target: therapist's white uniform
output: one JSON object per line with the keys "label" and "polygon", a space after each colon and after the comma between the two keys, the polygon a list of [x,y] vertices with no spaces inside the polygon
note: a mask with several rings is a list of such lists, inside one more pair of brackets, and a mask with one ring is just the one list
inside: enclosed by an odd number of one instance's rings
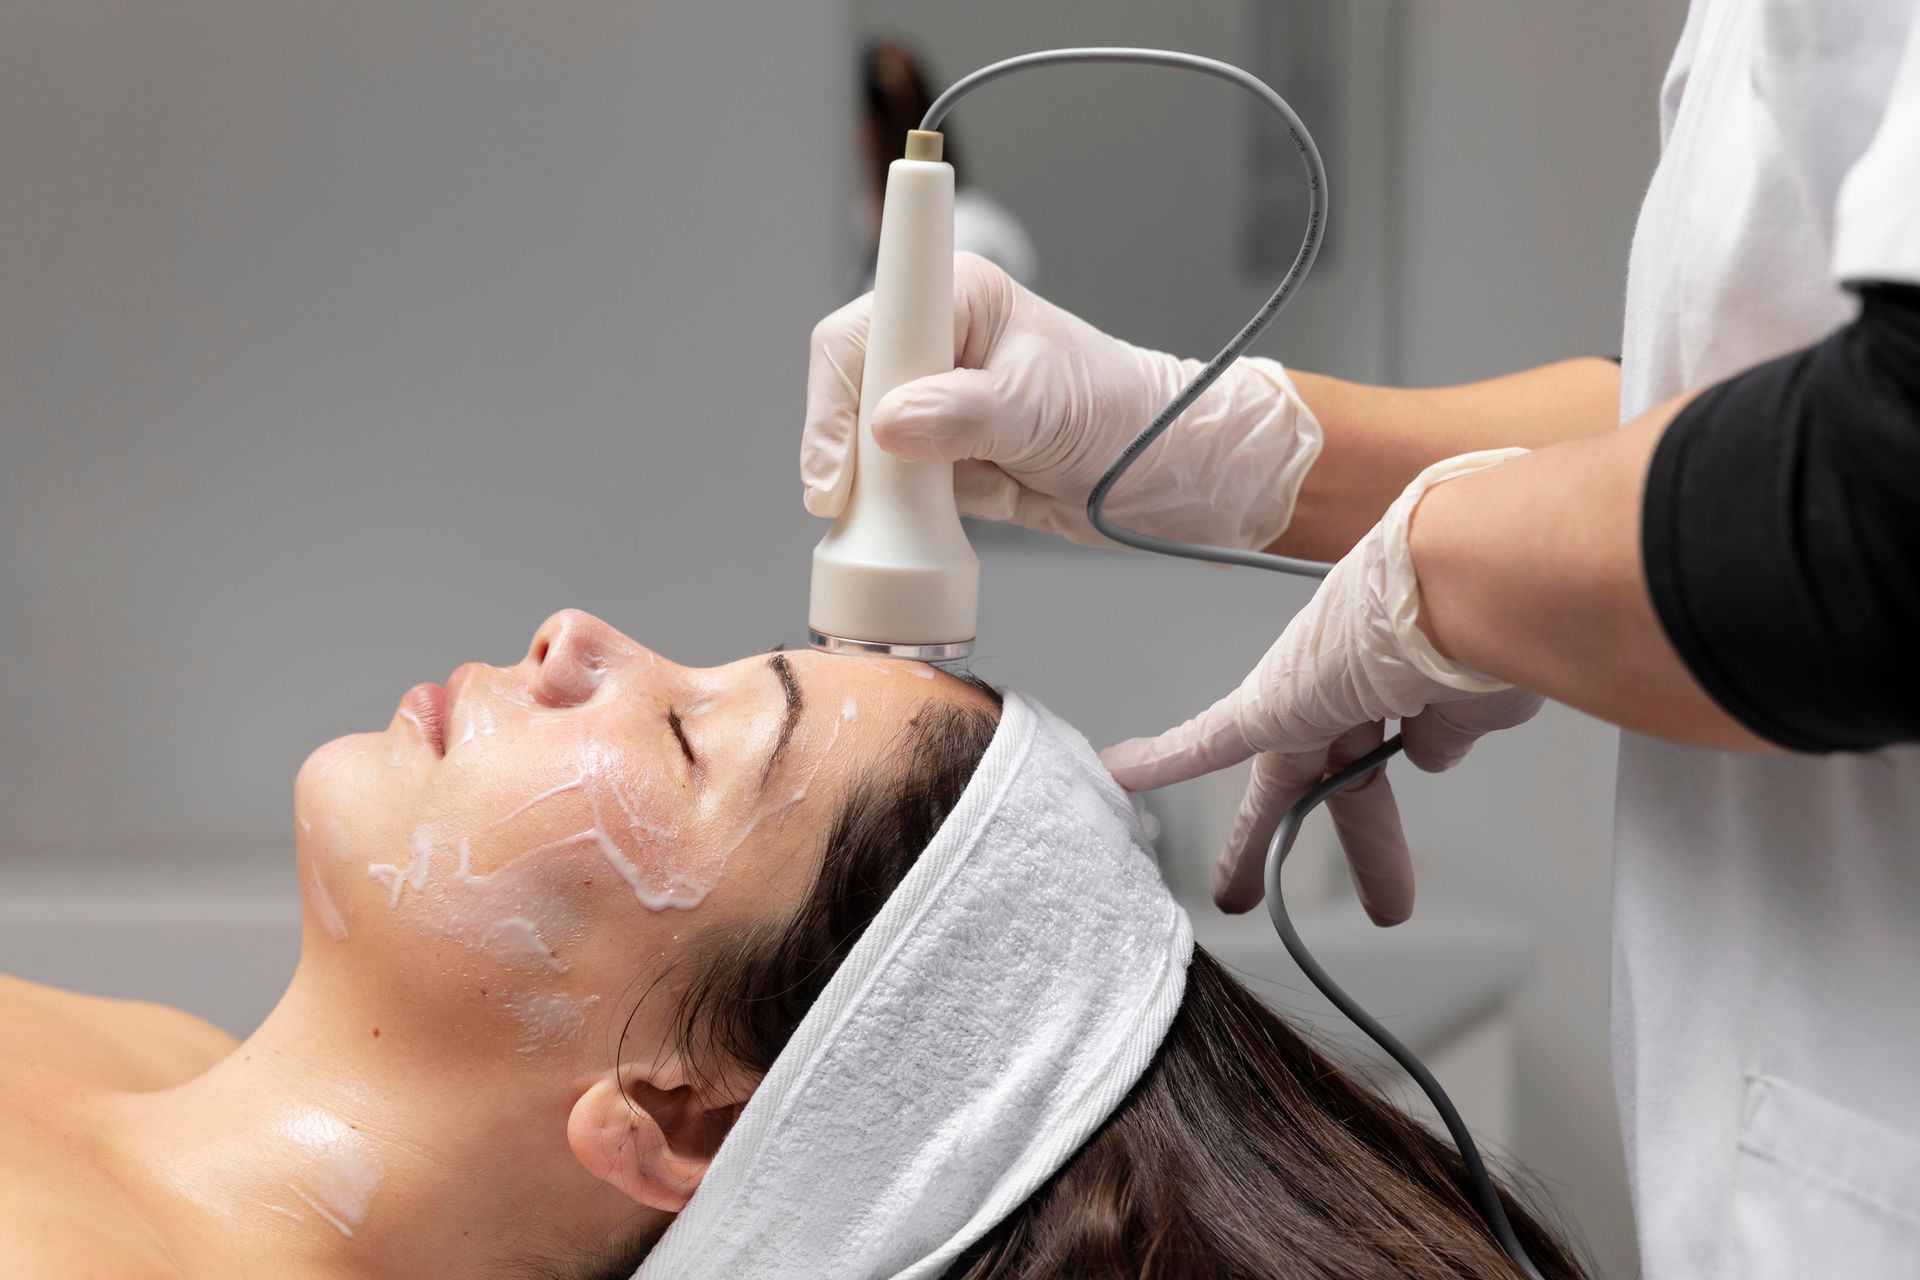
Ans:
{"label": "therapist's white uniform", "polygon": [[[1752,757],[1672,746],[1627,733],[1620,747],[1615,879],[1614,1042],[1617,1083],[1646,1278],[1920,1277],[1920,748],[1830,757]],[[1623,418],[1823,338],[1855,313],[1842,282],[1873,279],[1920,283],[1920,37],[1913,0],[1695,0],[1662,93],[1662,153],[1632,245],[1623,349]]]}

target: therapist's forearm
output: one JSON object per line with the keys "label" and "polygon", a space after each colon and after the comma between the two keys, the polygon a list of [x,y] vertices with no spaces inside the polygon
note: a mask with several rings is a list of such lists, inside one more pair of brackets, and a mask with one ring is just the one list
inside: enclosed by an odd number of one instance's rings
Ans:
{"label": "therapist's forearm", "polygon": [[1409,481],[1433,462],[1465,452],[1514,445],[1533,448],[1610,431],[1618,425],[1619,368],[1610,360],[1582,357],[1479,382],[1447,387],[1412,389],[1368,386],[1289,369],[1302,397],[1323,426],[1323,450],[1304,480],[1289,530],[1269,548],[1279,553],[1332,561],[1342,556],[1370,529]]}
{"label": "therapist's forearm", "polygon": [[1641,504],[1648,464],[1660,435],[1685,400],[1666,402],[1632,424],[1604,436],[1550,445],[1523,457],[1433,487],[1415,510],[1409,542],[1420,584],[1422,628],[1440,651],[1455,661],[1551,697],[1614,724],[1675,742],[1740,750],[1773,749],[1711,700],[1684,665],[1661,627],[1648,591],[1641,552]]}

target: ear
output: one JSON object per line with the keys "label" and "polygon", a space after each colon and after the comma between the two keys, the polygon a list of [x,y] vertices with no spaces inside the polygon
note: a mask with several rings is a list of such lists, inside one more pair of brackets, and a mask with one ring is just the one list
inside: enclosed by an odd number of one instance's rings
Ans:
{"label": "ear", "polygon": [[579,1163],[596,1178],[616,1188],[641,1205],[675,1213],[685,1207],[751,1093],[754,1080],[693,1081],[677,1059],[667,1059],[643,1068],[628,1063],[595,1079],[574,1103],[568,1122],[568,1144]]}

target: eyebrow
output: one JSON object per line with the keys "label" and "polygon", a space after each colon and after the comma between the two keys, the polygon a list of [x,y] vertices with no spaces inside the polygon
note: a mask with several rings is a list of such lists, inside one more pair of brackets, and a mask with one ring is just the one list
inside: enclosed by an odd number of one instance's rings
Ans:
{"label": "eyebrow", "polygon": [[762,768],[761,784],[764,788],[799,723],[804,707],[802,690],[786,657],[781,652],[774,652],[769,657],[768,666],[780,680],[785,698],[785,712],[777,739]]}

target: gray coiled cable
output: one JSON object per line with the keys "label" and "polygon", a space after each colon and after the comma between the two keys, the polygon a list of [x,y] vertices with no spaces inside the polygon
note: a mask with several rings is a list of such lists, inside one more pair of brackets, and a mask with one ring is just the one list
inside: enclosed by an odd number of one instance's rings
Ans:
{"label": "gray coiled cable", "polygon": [[[1037,51],[990,64],[955,81],[931,104],[919,128],[935,132],[960,98],[987,83],[1032,67],[1065,64],[1139,64],[1177,67],[1227,81],[1249,91],[1283,121],[1305,168],[1308,190],[1307,224],[1300,249],[1275,291],[1221,351],[1132,439],[1092,488],[1086,509],[1093,528],[1117,543],[1159,554],[1322,579],[1332,565],[1259,551],[1181,542],[1126,529],[1107,519],[1102,510],[1111,490],[1140,455],[1185,412],[1250,345],[1288,303],[1308,273],[1319,250],[1327,213],[1327,185],[1323,162],[1305,126],[1287,102],[1267,84],[1239,67],[1189,53],[1122,47],[1091,47]],[[1503,1204],[1470,1133],[1449,1097],[1419,1058],[1333,981],[1308,951],[1286,912],[1281,889],[1281,868],[1306,816],[1323,801],[1382,767],[1403,745],[1399,734],[1322,781],[1284,815],[1270,845],[1265,866],[1266,899],[1271,919],[1287,951],[1318,990],[1408,1073],[1436,1109],[1460,1153],[1476,1206],[1502,1249],[1524,1275],[1540,1280],[1539,1274],[1511,1226]]]}

